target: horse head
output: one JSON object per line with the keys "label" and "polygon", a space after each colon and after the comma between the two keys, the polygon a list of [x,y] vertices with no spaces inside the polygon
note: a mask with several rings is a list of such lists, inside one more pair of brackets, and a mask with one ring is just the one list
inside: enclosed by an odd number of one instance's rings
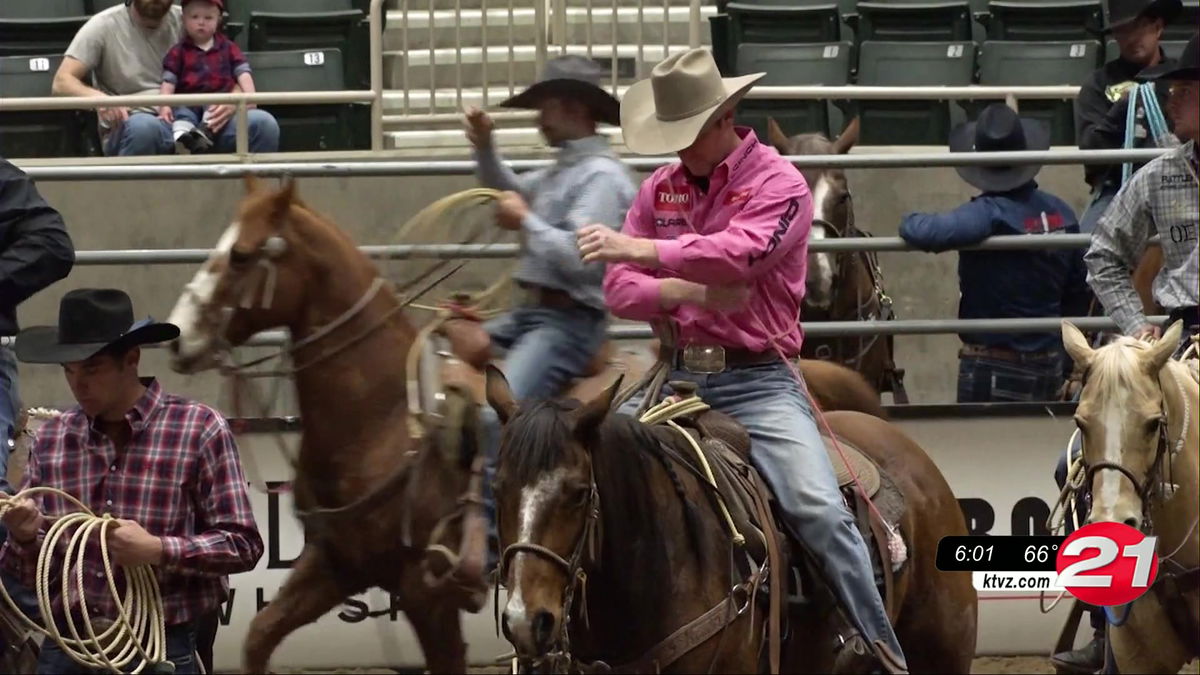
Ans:
{"label": "horse head", "polygon": [[1063,321],[1063,344],[1084,378],[1075,417],[1082,439],[1082,452],[1092,499],[1090,522],[1117,522],[1141,528],[1151,491],[1162,477],[1162,462],[1166,461],[1167,397],[1177,395],[1161,382],[1174,376],[1163,372],[1179,343],[1183,323],[1177,321],[1155,342],[1144,342],[1128,337],[1119,337],[1103,347],[1092,349],[1084,335],[1071,323]]}
{"label": "horse head", "polygon": [[[814,240],[847,236],[854,223],[853,204],[845,173],[841,168],[802,170],[811,192],[814,206],[811,236]],[[847,153],[858,141],[860,127],[858,117],[850,121],[836,140],[831,141],[818,132],[788,137],[772,117],[768,121],[768,141],[783,155],[827,155]],[[837,266],[831,253],[810,253],[804,303],[818,310],[828,311],[831,307]]]}
{"label": "horse head", "polygon": [[622,378],[584,405],[546,400],[529,402],[519,407],[503,374],[493,366],[487,366],[486,397],[503,425],[495,490],[501,557],[500,577],[510,594],[503,612],[502,628],[520,659],[541,659],[553,650],[569,617],[578,579],[595,555],[599,524],[599,498],[588,440],[605,420]]}
{"label": "horse head", "polygon": [[[298,198],[295,183],[289,179],[279,189],[266,189],[253,175],[245,178],[246,191],[233,222],[225,230],[208,260],[185,287],[168,320],[180,328],[180,337],[171,344],[172,367],[181,372],[194,372],[219,365],[222,356],[231,348],[242,344],[259,331],[286,325],[296,333],[305,319],[319,320],[322,310],[315,306],[311,284],[322,285],[329,291],[352,294],[371,278],[373,269],[345,258],[358,252],[341,231],[306,208]],[[336,274],[337,284],[330,283]]]}

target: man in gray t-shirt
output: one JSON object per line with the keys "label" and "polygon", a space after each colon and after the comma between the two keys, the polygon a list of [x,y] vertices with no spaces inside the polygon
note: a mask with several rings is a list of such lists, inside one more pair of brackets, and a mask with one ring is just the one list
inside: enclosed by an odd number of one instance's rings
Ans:
{"label": "man in gray t-shirt", "polygon": [[[53,83],[53,94],[63,96],[96,97],[118,95],[158,94],[162,79],[164,55],[183,37],[181,9],[171,0],[129,0],[125,3],[96,13],[79,31],[68,48]],[[138,108],[113,107],[98,109],[104,153],[108,155],[171,154],[174,150],[171,126],[157,117],[157,111],[150,107]],[[252,108],[249,112],[249,150],[256,153],[278,151],[279,128],[275,119],[265,111]],[[216,135],[215,151],[232,153],[236,146],[235,105],[212,106],[210,127]],[[90,75],[95,87],[86,83]]]}

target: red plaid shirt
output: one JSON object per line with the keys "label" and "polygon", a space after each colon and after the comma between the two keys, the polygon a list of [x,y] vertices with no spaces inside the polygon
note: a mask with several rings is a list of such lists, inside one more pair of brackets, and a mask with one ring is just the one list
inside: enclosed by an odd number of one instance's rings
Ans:
{"label": "red plaid shirt", "polygon": [[[162,595],[167,626],[188,622],[217,607],[228,596],[228,574],[252,570],[264,551],[252,511],[234,437],[224,418],[208,406],[164,393],[156,380],[148,379],[145,393],[125,416],[132,432],[120,456],[108,436],[100,432],[77,406],[40,427],[32,449],[22,487],[51,486],[73,495],[95,513],[131,520],[163,540],[163,562],[155,568]],[[97,536],[90,538],[84,571],[87,606],[93,616],[117,617],[117,609],[106,584]],[[10,537],[0,551],[0,565],[33,588],[38,551],[45,534],[44,529],[36,544],[20,545]],[[33,497],[44,514],[54,516],[77,511],[77,506],[56,495],[38,494]],[[52,569],[60,570],[69,535],[61,539]],[[123,588],[123,574],[115,567],[119,588]],[[51,581],[57,588],[60,581],[55,572]]]}
{"label": "red plaid shirt", "polygon": [[186,36],[168,51],[163,61],[163,81],[176,84],[176,93],[185,94],[212,93],[226,93],[233,90],[237,77],[244,73],[249,73],[251,69],[244,55],[238,46],[222,34],[214,34],[214,42],[206,52]]}

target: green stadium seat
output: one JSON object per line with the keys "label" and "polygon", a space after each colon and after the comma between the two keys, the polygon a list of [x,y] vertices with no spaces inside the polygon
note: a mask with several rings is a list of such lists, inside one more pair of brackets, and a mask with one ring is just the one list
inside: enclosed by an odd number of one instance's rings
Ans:
{"label": "green stadium seat", "polygon": [[90,0],[90,13],[95,14],[111,7],[125,4],[125,0]]}
{"label": "green stadium seat", "polygon": [[[1078,85],[1084,82],[1100,64],[1101,54],[1099,41],[1074,42],[987,41],[981,45],[979,58],[980,84],[986,86],[1039,86]],[[1018,101],[1021,116],[1043,120],[1051,132],[1051,144],[1056,145],[1074,145],[1076,141],[1074,126],[1074,99],[1050,100],[1030,100]],[[976,114],[993,101],[972,102],[972,112]]]}
{"label": "green stadium seat", "polygon": [[990,0],[987,35],[990,40],[1024,41],[1046,41],[1091,40],[1095,39],[1094,29],[1102,25],[1102,8],[1100,0]]}
{"label": "green stadium seat", "polygon": [[[973,83],[976,61],[976,46],[974,42],[899,42],[865,41],[858,46],[858,84],[864,86],[967,86]],[[861,100],[858,105],[862,128],[861,145],[944,145],[947,141],[952,122],[966,117],[959,105],[944,101],[918,100]]]}
{"label": "green stadium seat", "polygon": [[968,41],[973,39],[973,12],[967,0],[933,0],[921,1],[899,0],[867,0],[857,4],[858,21],[855,31],[859,41],[902,41],[947,42]]}
{"label": "green stadium seat", "polygon": [[345,67],[345,84],[352,89],[366,89],[370,88],[369,19],[367,12],[369,1],[351,0],[236,0],[230,3],[228,27],[243,50],[257,52],[336,49],[342,53]]}
{"label": "green stadium seat", "polygon": [[[0,111],[0,155],[9,158],[59,157],[99,155],[99,141],[95,131],[94,114],[89,111],[57,110],[53,111]],[[61,55],[17,56],[0,58],[0,98],[47,97],[51,95],[52,80],[62,59]]]}
{"label": "green stadium seat", "polygon": [[[853,44],[846,41],[840,43],[818,44],[740,44],[738,54],[739,74],[762,72],[767,73],[757,84],[765,86],[799,86],[808,85],[841,86],[848,84],[853,56]],[[828,135],[841,128],[841,112],[833,103],[823,100],[780,100],[744,99],[738,108],[738,123],[753,127],[761,140],[766,138],[767,119],[773,116],[784,128],[796,133],[819,132]]]}
{"label": "green stadium seat", "polygon": [[0,56],[18,56],[60,54],[64,52],[75,34],[88,18],[89,8],[84,0],[0,0]]}
{"label": "green stadium seat", "polygon": [[89,15],[89,8],[84,0],[1,0],[0,5],[0,19],[32,19],[71,18]]}
{"label": "green stadium seat", "polygon": [[[370,104],[302,104],[297,105],[261,106],[278,120],[281,132],[280,152],[370,149]],[[341,52],[337,49],[248,52],[247,57],[254,72],[256,88],[261,92],[316,91],[344,91],[344,72]]]}
{"label": "green stadium seat", "polygon": [[1179,17],[1165,27],[1162,38],[1166,41],[1185,43],[1196,33],[1200,22],[1200,0],[1184,0],[1182,10]]}
{"label": "green stadium seat", "polygon": [[743,43],[823,43],[836,42],[844,39],[840,8],[836,0],[776,0],[753,0],[749,2],[730,2],[725,10],[730,18],[731,41],[736,55],[736,45]]}

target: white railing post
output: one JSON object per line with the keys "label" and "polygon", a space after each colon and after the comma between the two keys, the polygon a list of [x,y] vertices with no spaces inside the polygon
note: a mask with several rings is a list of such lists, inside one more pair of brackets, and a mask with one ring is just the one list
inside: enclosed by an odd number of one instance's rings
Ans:
{"label": "white railing post", "polygon": [[248,105],[244,98],[237,103],[236,110],[235,128],[236,132],[236,153],[243,158],[249,154],[249,137]]}
{"label": "white railing post", "polygon": [[702,19],[701,4],[701,0],[689,0],[689,47],[693,49],[700,47],[702,43],[701,33],[703,24]]}
{"label": "white railing post", "polygon": [[[380,150],[383,146],[383,87],[382,40],[383,24],[381,10],[384,0],[371,0],[369,11],[370,51],[370,82],[373,95],[371,102],[371,150]],[[407,90],[405,96],[405,111],[407,114]],[[407,14],[403,21],[407,22]],[[407,68],[407,61],[403,66]]]}

